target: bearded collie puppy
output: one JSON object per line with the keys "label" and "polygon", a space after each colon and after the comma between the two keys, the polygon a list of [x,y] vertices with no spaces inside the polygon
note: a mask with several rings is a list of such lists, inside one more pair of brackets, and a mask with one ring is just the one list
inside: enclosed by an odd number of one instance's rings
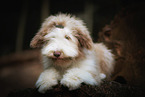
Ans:
{"label": "bearded collie puppy", "polygon": [[59,14],[55,16],[51,16],[47,18],[46,19],[42,25],[39,31],[34,37],[29,45],[33,48],[41,48],[41,52],[43,61],[44,70],[40,75],[36,83],[36,87],[37,87],[39,92],[44,93],[48,90],[59,83],[69,88],[69,90],[73,90],[78,88],[82,85],[80,84],[83,83],[91,85],[99,85],[102,79],[109,77],[113,69],[114,60],[113,55],[110,50],[108,50],[106,46],[104,44],[100,43],[93,43],[88,30],[82,20],[79,19],[74,16],[73,16],[66,14]]}

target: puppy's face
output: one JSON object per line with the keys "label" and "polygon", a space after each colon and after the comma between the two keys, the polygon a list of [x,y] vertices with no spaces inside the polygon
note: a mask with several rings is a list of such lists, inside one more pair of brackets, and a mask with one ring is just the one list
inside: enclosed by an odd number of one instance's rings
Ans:
{"label": "puppy's face", "polygon": [[83,55],[83,49],[91,49],[92,47],[92,40],[87,29],[84,25],[84,24],[81,20],[77,19],[76,18],[69,15],[61,14],[60,14],[56,16],[51,16],[46,19],[42,25],[39,31],[34,37],[31,42],[30,45],[32,48],[42,48],[42,55],[47,57],[48,58],[53,60],[56,64],[70,61]]}
{"label": "puppy's face", "polygon": [[48,57],[48,58],[52,58],[54,60],[70,59],[78,56],[79,54],[78,41],[74,34],[74,31],[66,27],[64,28],[59,28],[55,27],[57,28],[51,30],[49,33],[44,36],[45,43],[43,45],[42,50],[42,54]]}

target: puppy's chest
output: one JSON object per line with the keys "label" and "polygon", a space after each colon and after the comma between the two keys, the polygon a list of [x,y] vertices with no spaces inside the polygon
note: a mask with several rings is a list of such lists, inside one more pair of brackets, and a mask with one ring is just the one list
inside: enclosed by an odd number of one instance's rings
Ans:
{"label": "puppy's chest", "polygon": [[70,70],[75,68],[79,68],[78,64],[76,62],[72,62],[66,65],[69,65],[67,66],[62,67],[60,66],[55,66],[53,65],[54,68],[58,71],[61,76],[62,76],[68,72]]}

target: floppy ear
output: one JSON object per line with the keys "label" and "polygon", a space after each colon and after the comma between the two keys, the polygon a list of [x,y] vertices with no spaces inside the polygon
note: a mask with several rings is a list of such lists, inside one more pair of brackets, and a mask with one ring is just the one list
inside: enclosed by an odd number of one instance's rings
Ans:
{"label": "floppy ear", "polygon": [[79,47],[83,48],[90,49],[92,48],[92,44],[93,44],[92,40],[89,34],[85,33],[80,30],[77,30],[77,32],[75,36],[78,40],[79,44]]}
{"label": "floppy ear", "polygon": [[39,48],[43,46],[41,45],[43,45],[45,41],[44,40],[44,36],[42,32],[38,32],[33,38],[31,42],[30,43],[30,47],[33,48]]}
{"label": "floppy ear", "polygon": [[49,21],[54,17],[52,16],[51,16],[47,18],[42,25],[39,31],[34,37],[30,43],[30,47],[34,48],[38,48],[42,47],[45,41],[44,37],[47,33],[48,35],[48,33],[54,26],[54,22]]}

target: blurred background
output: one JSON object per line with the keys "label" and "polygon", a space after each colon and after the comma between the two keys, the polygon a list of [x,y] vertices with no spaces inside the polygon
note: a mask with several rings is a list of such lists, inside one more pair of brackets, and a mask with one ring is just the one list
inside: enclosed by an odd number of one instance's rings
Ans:
{"label": "blurred background", "polygon": [[40,60],[41,60],[40,56],[40,52],[38,49],[32,50],[29,45],[31,40],[35,34],[39,29],[41,24],[44,20],[44,19],[50,15],[54,15],[60,12],[65,13],[69,13],[75,15],[83,20],[86,24],[93,38],[94,42],[96,42],[98,37],[98,32],[107,24],[109,24],[116,14],[122,9],[130,5],[134,5],[138,3],[145,3],[141,0],[87,0],[12,0],[6,1],[8,0],[4,0],[0,2],[1,6],[0,11],[1,9],[0,21],[1,19],[0,28],[1,26],[0,51],[0,89],[1,97],[5,97],[9,92],[14,90],[16,89],[33,88],[36,81],[39,75],[42,70],[42,66]]}

